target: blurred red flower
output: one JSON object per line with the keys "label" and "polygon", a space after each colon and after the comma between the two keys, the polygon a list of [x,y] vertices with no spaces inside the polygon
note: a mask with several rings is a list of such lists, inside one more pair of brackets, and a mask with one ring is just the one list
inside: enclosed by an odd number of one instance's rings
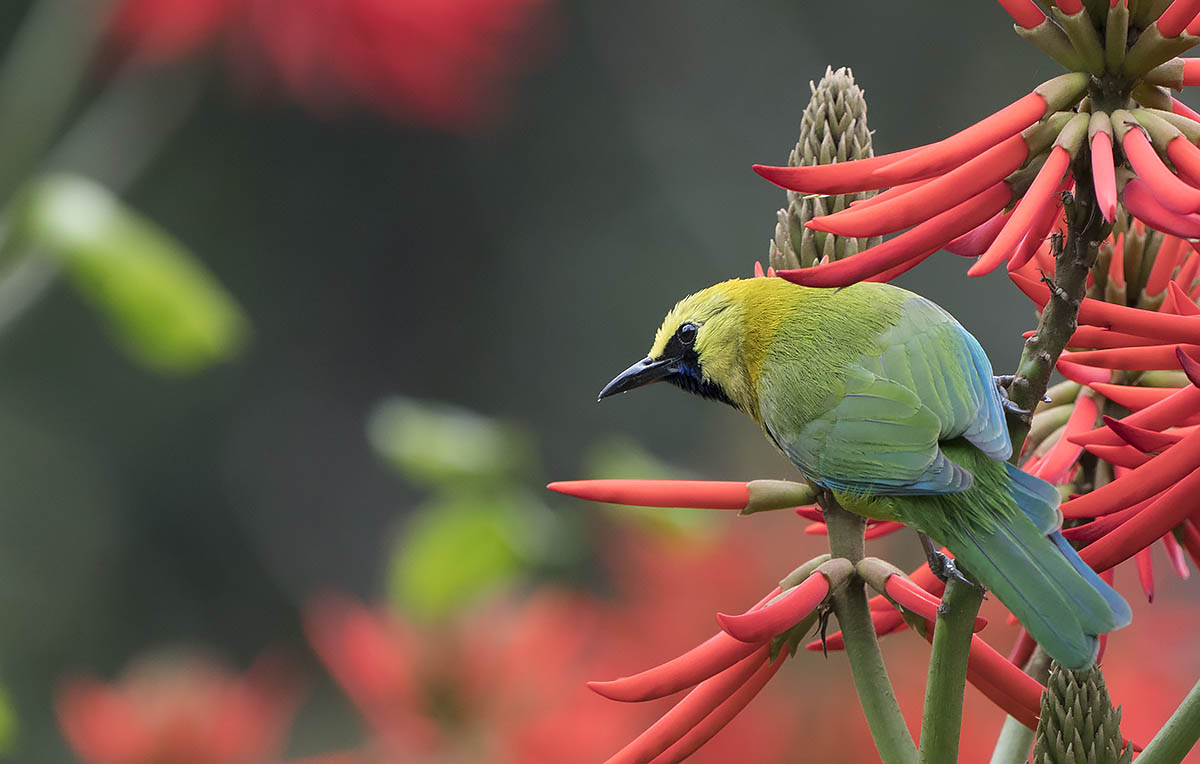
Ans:
{"label": "blurred red flower", "polygon": [[[387,755],[404,759],[539,763],[604,760],[662,712],[662,706],[632,708],[610,702],[587,689],[585,682],[598,676],[615,676],[670,652],[713,626],[707,618],[696,621],[695,600],[733,602],[746,598],[761,571],[745,562],[748,546],[733,533],[720,541],[669,542],[625,537],[611,549],[618,594],[611,600],[544,588],[523,600],[503,600],[447,624],[416,625],[385,609],[374,609],[347,597],[327,594],[314,600],[307,613],[307,630],[315,650],[364,716]],[[695,761],[728,761],[737,752],[759,762],[784,761],[792,726],[786,709],[765,703],[730,727],[699,755]]]}
{"label": "blurred red flower", "polygon": [[89,678],[68,682],[57,698],[57,712],[62,730],[78,757],[88,764],[262,764],[276,759],[297,704],[297,688],[279,664],[262,659],[241,677],[212,659],[190,656],[162,656],[134,663],[114,685]]}
{"label": "blurred red flower", "polygon": [[169,62],[215,42],[227,43],[239,75],[252,81],[268,78],[315,113],[326,113],[358,103],[399,121],[445,130],[469,131],[493,121],[506,102],[511,80],[543,53],[549,0],[342,0],[334,4],[326,0],[123,0],[113,18],[110,34],[118,46],[151,62]]}

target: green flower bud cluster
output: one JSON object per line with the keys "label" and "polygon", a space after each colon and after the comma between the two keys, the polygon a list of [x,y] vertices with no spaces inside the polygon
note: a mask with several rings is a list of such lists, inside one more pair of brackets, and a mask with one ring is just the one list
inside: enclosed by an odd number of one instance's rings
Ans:
{"label": "green flower bud cluster", "polygon": [[[813,95],[803,114],[799,141],[789,157],[789,166],[810,166],[873,157],[871,133],[867,125],[867,107],[864,91],[856,84],[850,68],[843,67],[835,71],[829,66],[818,84],[809,83]],[[874,196],[874,191],[822,197],[788,191],[788,208],[779,210],[775,236],[770,246],[769,264],[777,269],[789,269],[814,265],[826,256],[833,262],[879,243],[880,238],[863,239],[844,237],[806,229],[804,223],[816,216],[830,214],[847,208],[851,202]]]}
{"label": "green flower bud cluster", "polygon": [[1120,730],[1121,710],[1113,708],[1100,670],[1094,666],[1087,671],[1073,672],[1052,662],[1047,689],[1043,694],[1040,718],[1036,734],[1032,764],[1127,764],[1132,761],[1133,746],[1125,746]]}

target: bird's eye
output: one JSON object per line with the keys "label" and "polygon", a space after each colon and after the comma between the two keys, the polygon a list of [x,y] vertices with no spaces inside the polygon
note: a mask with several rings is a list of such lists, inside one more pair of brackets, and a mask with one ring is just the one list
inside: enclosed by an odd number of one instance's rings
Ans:
{"label": "bird's eye", "polygon": [[698,331],[698,325],[689,322],[681,325],[678,329],[676,335],[683,344],[689,346],[693,344],[696,338]]}

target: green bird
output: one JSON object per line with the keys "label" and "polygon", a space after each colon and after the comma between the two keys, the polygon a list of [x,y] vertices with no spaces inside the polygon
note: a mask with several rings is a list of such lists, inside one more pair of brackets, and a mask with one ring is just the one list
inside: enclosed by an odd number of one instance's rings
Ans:
{"label": "green bird", "polygon": [[706,398],[724,402],[749,415],[810,482],[831,491],[844,508],[869,518],[903,522],[948,548],[969,574],[998,597],[1050,656],[1066,667],[1082,670],[1094,662],[1099,636],[1130,623],[1130,606],[1088,567],[1060,533],[1059,495],[1054,487],[1008,463],[1011,447],[1004,412],[1006,404],[981,345],[951,315],[929,300],[892,285],[866,282],[839,289],[805,288],[775,277],[727,280],[683,299],[666,315],[648,355],[612,380],[599,394],[601,399],[661,380]]}

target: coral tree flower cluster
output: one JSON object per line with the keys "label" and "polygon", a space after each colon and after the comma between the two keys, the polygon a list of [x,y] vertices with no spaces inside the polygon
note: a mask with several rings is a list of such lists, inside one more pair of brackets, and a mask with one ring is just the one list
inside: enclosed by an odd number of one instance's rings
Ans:
{"label": "coral tree flower cluster", "polygon": [[1002,0],[1016,22],[1017,31],[1072,71],[1043,83],[1005,108],[941,141],[894,153],[825,165],[755,168],[763,177],[791,191],[814,195],[836,195],[888,189],[833,214],[816,216],[804,224],[810,229],[848,237],[896,236],[843,259],[778,271],[783,278],[811,286],[840,286],[868,279],[885,281],[913,267],[940,249],[977,259],[967,273],[981,276],[1006,263],[1010,271],[1023,267],[1055,225],[1065,190],[1094,195],[1106,220],[1113,222],[1120,206],[1154,229],[1183,237],[1200,237],[1200,124],[1195,113],[1171,96],[1169,89],[1200,83],[1200,68],[1178,55],[1200,42],[1199,2],[1176,0],[1155,20],[1144,15],[1161,4],[1141,3],[1133,13],[1125,0],[1110,5],[1063,0],[1048,15],[1031,0]]}
{"label": "coral tree flower cluster", "polygon": [[[1079,325],[1057,367],[1068,380],[1054,387],[1034,415],[1025,448],[1024,469],[1066,489],[1062,510],[1069,526],[1063,533],[1077,545],[1086,545],[1081,556],[1098,571],[1105,571],[1132,557],[1147,596],[1153,598],[1154,586],[1149,547],[1159,540],[1178,575],[1188,576],[1187,555],[1200,566],[1200,539],[1193,497],[1200,474],[1200,441],[1193,435],[1200,427],[1200,308],[1195,302],[1200,255],[1189,242],[1135,223],[1127,230],[1116,234],[1104,244],[1089,280],[1088,293],[1080,308]],[[1019,287],[1041,308],[1049,300],[1049,288],[1031,266],[1010,274]],[[1081,461],[1090,458],[1097,462],[1090,478],[1084,475]],[[1040,272],[1053,274],[1053,258],[1041,258]]]}
{"label": "coral tree flower cluster", "polygon": [[[1070,69],[976,124],[938,142],[877,157],[856,136],[866,125],[842,118],[839,137],[801,140],[787,167],[755,167],[758,174],[789,190],[789,209],[781,211],[767,271],[756,265],[756,274],[822,288],[893,279],[942,249],[976,259],[967,274],[984,276],[1004,264],[1014,282],[1042,309],[1050,299],[1067,198],[1087,198],[1116,232],[1101,248],[1073,336],[1057,368],[1066,379],[1036,411],[1022,456],[1024,469],[1061,487],[1067,536],[1090,565],[1110,580],[1114,566],[1135,557],[1143,586],[1153,594],[1148,548],[1161,542],[1178,574],[1187,575],[1186,553],[1200,566],[1200,516],[1192,499],[1200,483],[1200,307],[1196,304],[1200,254],[1200,116],[1171,96],[1170,90],[1200,83],[1200,66],[1178,56],[1200,41],[1200,0],[1151,3],[1059,1],[1048,13],[1031,0],[1000,0],[1016,21],[1016,31]],[[819,558],[799,568],[757,604],[737,616],[717,615],[722,631],[686,654],[638,674],[590,686],[615,701],[645,701],[694,687],[675,708],[610,761],[668,762],[715,732],[760,689],[763,678],[798,648],[842,571]],[[827,532],[809,487],[784,481],[731,482],[610,480],[555,483],[550,488],[579,498],[641,506],[677,506],[754,512],[790,507],[810,522],[807,533]],[[910,628],[930,639],[943,584],[925,565],[908,575],[869,557],[854,571],[876,591],[869,606],[878,635]],[[1023,633],[1007,658],[976,635],[971,644],[967,680],[998,706],[1027,726],[1036,726],[1044,686],[1021,669],[1036,645]],[[840,633],[805,645],[810,650],[842,649]],[[832,112],[845,94],[817,99],[808,111]],[[868,538],[898,530],[898,523],[870,522]]]}

